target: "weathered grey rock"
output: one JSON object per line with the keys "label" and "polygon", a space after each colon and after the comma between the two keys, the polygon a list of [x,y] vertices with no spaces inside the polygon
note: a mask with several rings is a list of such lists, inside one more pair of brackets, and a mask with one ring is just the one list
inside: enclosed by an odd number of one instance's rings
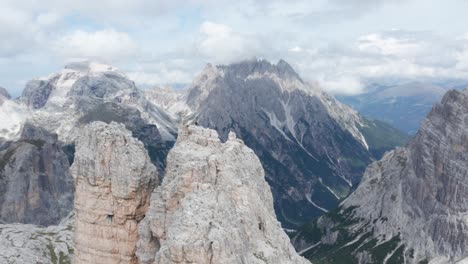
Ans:
{"label": "weathered grey rock", "polygon": [[73,197],[74,187],[71,175],[69,171],[69,162],[56,135],[50,133],[43,129],[31,125],[27,123],[23,128],[20,140],[6,143],[3,150],[0,150],[0,221],[11,223],[23,223],[43,225],[47,226],[59,223],[61,219],[69,214],[73,207]]}
{"label": "weathered grey rock", "polygon": [[163,87],[165,88],[158,87],[154,87],[156,88],[149,89],[145,91],[145,95],[148,100],[154,104],[157,105],[169,113],[173,115],[176,120],[184,117],[191,114],[191,111],[185,101],[186,91],[185,89],[181,90],[175,90],[170,87]]}
{"label": "weathered grey rock", "polygon": [[279,263],[308,263],[295,252],[275,216],[273,206],[273,199],[269,187],[264,178],[264,172],[259,160],[252,150],[245,146],[241,140],[236,139],[234,134],[230,134],[226,143],[221,143],[216,131],[195,126],[180,128],[176,145],[169,153],[166,174],[161,186],[154,191],[151,197],[151,205],[144,219],[139,226],[140,238],[137,249],[137,255],[141,264],[186,263],[212,264],[233,263]]}
{"label": "weathered grey rock", "polygon": [[[378,255],[407,263],[419,263],[424,260],[433,263],[452,263],[468,257],[468,128],[468,89],[461,91],[453,90],[446,93],[440,104],[435,105],[416,135],[406,148],[399,148],[386,154],[383,159],[374,163],[368,167],[360,185],[343,203],[339,216],[325,216],[318,223],[318,228],[327,233],[339,224],[343,239],[333,247],[324,248],[329,252],[329,260],[335,253],[337,248],[345,248],[345,244],[353,248],[361,248],[353,253],[355,258],[360,250],[361,257],[367,254],[373,258],[362,258],[360,263],[379,263]],[[388,245],[380,248],[380,253],[373,252],[373,247],[364,246],[366,243]],[[332,223],[320,226],[320,222],[327,218],[333,219]],[[312,258],[314,253],[321,247],[316,247],[309,253]]]}
{"label": "weathered grey rock", "polygon": [[20,101],[24,102],[28,107],[32,109],[36,109],[44,107],[51,93],[59,78],[56,76],[48,81],[42,80],[37,79],[29,81],[26,85],[20,98]]}
{"label": "weathered grey rock", "polygon": [[127,107],[121,104],[113,102],[102,103],[96,104],[83,104],[82,107],[84,114],[79,120],[80,123],[84,125],[96,121],[101,121],[106,123],[115,122],[124,124],[127,129],[131,131],[133,136],[143,142],[150,156],[152,162],[158,169],[160,175],[163,175],[166,162],[167,153],[174,143],[173,141],[164,141],[156,125],[147,123],[141,116],[141,112],[134,108]]}
{"label": "weathered grey rock", "polygon": [[4,98],[11,99],[11,97],[7,90],[5,88],[1,87],[0,88],[0,96],[3,96]]}
{"label": "weathered grey rock", "polygon": [[193,83],[188,92],[186,102],[192,112],[187,118],[198,125],[216,130],[222,139],[226,140],[229,131],[234,131],[259,157],[266,172],[266,178],[272,188],[277,215],[285,227],[293,228],[336,207],[340,199],[346,197],[355,185],[359,182],[366,165],[373,160],[373,146],[364,136],[363,130],[374,125],[360,116],[357,112],[342,104],[324,92],[316,85],[304,82],[285,61],[280,61],[276,65],[264,60],[251,60],[224,66],[216,66],[208,65]]}
{"label": "weathered grey rock", "polygon": [[[89,62],[67,64],[63,70],[48,77],[30,81],[19,99],[0,108],[0,117],[12,125],[0,124],[0,139],[4,137],[11,140],[16,136],[20,126],[26,122],[30,122],[58,135],[61,141],[71,146],[78,135],[80,128],[93,121],[114,122],[123,123],[134,135],[144,143],[150,154],[151,159],[158,168],[160,172],[164,171],[165,161],[168,150],[172,147],[177,132],[172,117],[163,110],[146,99],[144,92],[138,89],[133,82],[122,72],[111,66]],[[22,108],[26,108],[27,112],[23,113]]]}
{"label": "weathered grey rock", "polygon": [[75,199],[76,221],[75,244],[75,264],[90,263],[96,264],[117,263],[136,263],[135,249],[138,238],[137,226],[145,214],[149,205],[150,194],[159,181],[157,171],[150,159],[142,143],[133,137],[130,131],[126,130],[124,125],[112,122],[108,124],[101,122],[95,122],[85,127],[77,141],[75,159],[71,170],[75,181],[76,188]]}
{"label": "weathered grey rock", "polygon": [[41,263],[44,264],[72,264],[74,250],[73,247],[73,235],[74,219],[72,214],[63,220],[59,225],[46,227],[40,227],[28,224],[0,224],[0,263],[11,264]]}
{"label": "weathered grey rock", "polygon": [[2,105],[5,100],[7,100],[11,99],[11,97],[7,90],[5,88],[1,87],[0,88],[0,106]]}

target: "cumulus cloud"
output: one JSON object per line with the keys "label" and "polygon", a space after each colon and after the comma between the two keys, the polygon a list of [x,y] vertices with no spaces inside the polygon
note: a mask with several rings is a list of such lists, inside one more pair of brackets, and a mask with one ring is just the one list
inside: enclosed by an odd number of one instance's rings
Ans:
{"label": "cumulus cloud", "polygon": [[[289,62],[306,80],[319,81],[331,93],[361,93],[364,88],[360,80],[390,76],[398,78],[468,78],[468,35],[457,37],[467,30],[467,20],[463,13],[468,7],[468,3],[452,0],[443,1],[427,0],[292,0],[287,2],[278,0],[240,0],[235,2],[226,0],[111,0],[96,1],[88,0],[77,1],[47,0],[1,0],[0,5],[0,47],[0,84],[18,90],[23,89],[18,83],[40,75],[46,75],[60,68],[66,61],[86,59],[106,62],[128,72],[135,81],[143,85],[150,85],[174,82],[190,82],[193,76],[202,69],[206,62],[224,64],[256,56],[275,61],[282,58]],[[423,4],[424,14],[428,19],[415,19]],[[426,29],[426,31],[411,31],[412,27]],[[393,27],[400,27],[404,30],[389,30]]]}
{"label": "cumulus cloud", "polygon": [[62,37],[58,40],[55,47],[57,52],[69,60],[77,60],[88,59],[108,61],[118,61],[123,59],[127,59],[137,53],[138,49],[137,45],[127,33],[123,32],[119,32],[112,29],[107,29],[103,30],[91,32],[77,30]]}
{"label": "cumulus cloud", "polygon": [[139,87],[143,88],[150,87],[159,86],[167,84],[180,83],[190,83],[193,78],[193,74],[191,74],[187,71],[182,69],[176,69],[167,67],[167,65],[163,63],[159,63],[155,68],[155,66],[151,67],[153,69],[142,68],[138,71],[134,71],[127,73],[130,79],[134,81]]}
{"label": "cumulus cloud", "polygon": [[358,40],[357,47],[362,51],[366,51],[371,52],[380,53],[384,55],[396,55],[400,56],[411,55],[417,53],[422,48],[420,43],[411,39],[390,37],[387,37],[380,34],[371,34],[360,37]]}
{"label": "cumulus cloud", "polygon": [[1,9],[0,18],[0,40],[0,57],[15,56],[25,51],[29,48],[34,48],[42,36],[42,33],[39,26],[36,24],[35,17],[23,10],[12,7],[8,5],[4,6],[0,5]]}
{"label": "cumulus cloud", "polygon": [[204,21],[201,25],[199,30],[201,35],[197,43],[197,49],[201,55],[206,57],[214,63],[227,63],[244,58],[250,57],[258,53],[261,46],[259,40],[250,35],[246,35],[236,32],[230,27],[226,25],[208,21]]}
{"label": "cumulus cloud", "polygon": [[330,94],[351,95],[360,94],[364,92],[365,88],[358,76],[319,76],[316,81],[320,84],[320,86],[327,90]]}
{"label": "cumulus cloud", "polygon": [[455,68],[462,71],[468,71],[468,32],[459,38],[459,40],[461,44],[457,51],[455,55],[456,59],[456,63]]}
{"label": "cumulus cloud", "polygon": [[303,50],[302,48],[298,46],[294,46],[294,47],[288,49],[288,51],[293,52],[302,52]]}
{"label": "cumulus cloud", "polygon": [[393,30],[368,34],[358,37],[352,43],[325,46],[314,50],[305,47],[289,49],[291,62],[306,79],[318,81],[324,89],[333,94],[358,94],[366,91],[363,81],[367,79],[384,78],[437,79],[468,79],[468,38],[449,39],[427,32]]}

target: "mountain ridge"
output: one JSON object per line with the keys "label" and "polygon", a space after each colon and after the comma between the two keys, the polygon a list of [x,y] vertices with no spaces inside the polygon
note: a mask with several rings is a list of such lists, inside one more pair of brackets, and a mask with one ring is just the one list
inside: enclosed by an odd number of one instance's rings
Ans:
{"label": "mountain ridge", "polygon": [[[267,180],[273,188],[277,213],[283,223],[288,227],[297,226],[297,220],[316,216],[334,207],[341,198],[345,197],[355,184],[359,182],[359,174],[373,158],[370,148],[375,155],[389,149],[374,150],[373,146],[368,145],[363,134],[364,128],[370,124],[379,125],[363,118],[355,111],[339,102],[316,86],[303,81],[286,61],[279,61],[276,65],[264,60],[253,59],[229,65],[215,66],[208,64],[180,99],[183,103],[173,103],[173,105],[185,103],[187,111],[181,117],[182,122],[194,123],[217,131],[222,140],[226,140],[229,132],[234,131],[259,156],[267,173]],[[376,132],[369,129],[368,134]]]}
{"label": "mountain ridge", "polygon": [[[374,263],[391,259],[397,263],[454,263],[467,257],[465,251],[468,241],[465,194],[465,182],[468,177],[468,143],[468,88],[462,91],[452,90],[446,93],[440,103],[434,106],[416,135],[405,148],[399,148],[386,154],[382,159],[369,166],[360,185],[348,198],[341,203],[341,207],[334,212],[308,224],[295,238],[296,248],[303,249],[316,244],[304,252],[309,259],[326,263],[342,263],[345,258],[351,263]],[[378,245],[386,245],[378,251],[374,250]]]}

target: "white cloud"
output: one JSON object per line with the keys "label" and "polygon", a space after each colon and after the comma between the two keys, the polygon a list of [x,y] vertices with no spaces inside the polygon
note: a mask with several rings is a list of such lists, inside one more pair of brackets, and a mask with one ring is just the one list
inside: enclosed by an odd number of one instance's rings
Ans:
{"label": "white cloud", "polygon": [[123,59],[128,59],[133,56],[138,52],[138,48],[136,44],[128,34],[124,32],[119,32],[112,29],[108,29],[104,30],[91,32],[77,30],[60,38],[57,42],[55,47],[57,52],[64,57],[70,60],[91,59],[108,61],[112,62],[119,61]]}
{"label": "white cloud", "polygon": [[287,51],[294,52],[301,52],[304,50],[302,48],[298,46],[295,46],[291,48]]}
{"label": "white cloud", "polygon": [[34,48],[41,33],[38,27],[35,23],[34,18],[31,14],[20,9],[15,8],[8,5],[4,6],[0,5],[1,9],[0,16],[0,57],[14,56],[30,48]]}
{"label": "white cloud", "polygon": [[38,24],[42,26],[48,26],[53,25],[59,22],[62,18],[59,14],[51,12],[44,12],[46,13],[41,13],[37,16],[36,20],[37,24]]}
{"label": "white cloud", "polygon": [[300,45],[301,49],[295,49],[295,52],[290,52],[288,58],[305,79],[318,81],[324,89],[333,94],[355,94],[363,92],[365,88],[362,84],[361,80],[376,78],[418,79],[422,80],[429,79],[468,79],[468,38],[448,38],[428,32],[393,30],[366,34],[349,43],[341,43],[333,45],[325,45],[316,49],[312,49],[313,46]]}
{"label": "white cloud", "polygon": [[365,91],[365,88],[359,78],[352,76],[338,76],[328,77],[322,76],[317,79],[317,82],[328,92],[332,94],[352,95],[359,94]]}
{"label": "white cloud", "polygon": [[[52,0],[0,0],[0,85],[8,86],[19,91],[23,87],[15,83],[58,70],[67,60],[86,59],[103,61],[130,72],[137,82],[148,85],[172,82],[189,82],[194,74],[201,70],[206,62],[223,64],[256,56],[274,61],[283,58],[296,68],[305,80],[318,80],[332,93],[357,93],[361,91],[360,80],[382,76],[407,77],[468,78],[468,38],[455,38],[462,32],[467,30],[467,19],[463,13],[468,7],[468,3],[452,0],[441,1],[429,0],[292,0],[287,2],[276,0],[240,0],[235,2],[226,0],[90,0],[74,1]],[[419,13],[424,13],[425,19],[418,19]],[[408,30],[387,30],[394,27]],[[415,28],[428,31],[410,31]]]}
{"label": "white cloud", "polygon": [[142,68],[138,71],[134,71],[127,73],[130,79],[134,81],[138,86],[143,88],[174,83],[189,83],[193,80],[193,75],[189,72],[182,69],[178,69],[168,68],[166,64],[161,63],[152,66],[150,70],[146,67]]}
{"label": "white cloud", "polygon": [[241,34],[235,31],[227,25],[214,23],[209,21],[205,21],[201,25],[199,30],[201,35],[199,40],[197,43],[197,49],[201,55],[206,57],[211,61],[215,63],[227,63],[248,57],[254,56],[260,49],[260,42],[255,37]]}
{"label": "white cloud", "polygon": [[363,51],[379,53],[385,55],[397,55],[399,56],[412,55],[418,52],[421,48],[421,44],[414,40],[405,38],[400,38],[390,37],[384,36],[380,34],[371,34],[360,37],[358,40],[357,47],[358,45],[359,50]]}
{"label": "white cloud", "polygon": [[463,71],[468,71],[468,32],[459,38],[459,41],[462,43],[460,48],[456,51],[456,55],[455,56],[457,61],[455,67],[457,69]]}

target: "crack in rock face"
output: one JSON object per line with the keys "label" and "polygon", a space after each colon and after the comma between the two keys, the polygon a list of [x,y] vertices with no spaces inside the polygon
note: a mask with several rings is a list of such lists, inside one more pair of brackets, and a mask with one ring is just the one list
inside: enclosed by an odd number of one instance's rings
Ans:
{"label": "crack in rock face", "polygon": [[229,263],[283,263],[309,263],[295,252],[274,214],[273,200],[270,188],[264,178],[264,172],[259,160],[252,150],[230,132],[227,142],[222,143],[215,131],[195,126],[181,127],[176,145],[169,153],[166,174],[161,186],[155,189],[151,198],[151,205],[144,220],[139,225],[140,238],[137,249],[137,256],[142,264],[159,263],[210,263],[214,264]]}
{"label": "crack in rock face", "polygon": [[77,141],[76,148],[75,160],[71,169],[76,188],[75,199],[76,220],[74,264],[91,263],[95,264],[118,263],[137,263],[135,249],[138,238],[137,226],[144,216],[149,205],[150,194],[159,181],[157,170],[151,162],[143,143],[132,137],[131,132],[125,129],[124,124],[95,122],[85,127]]}

